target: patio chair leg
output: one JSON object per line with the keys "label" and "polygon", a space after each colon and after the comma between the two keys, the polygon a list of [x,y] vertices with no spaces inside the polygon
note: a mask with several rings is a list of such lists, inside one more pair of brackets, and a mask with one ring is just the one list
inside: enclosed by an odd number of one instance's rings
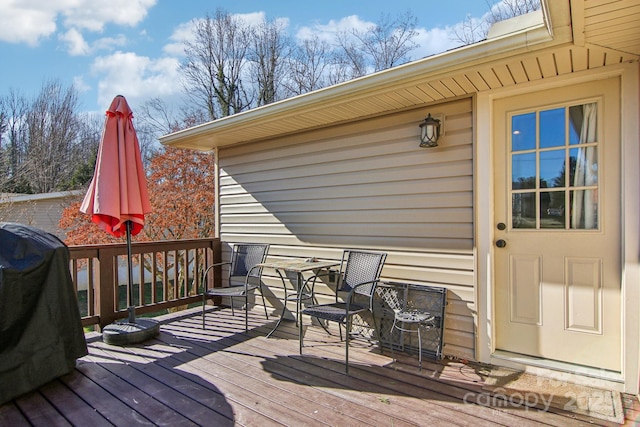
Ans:
{"label": "patio chair leg", "polygon": [[345,342],[346,343],[345,348],[345,374],[348,375],[349,373],[349,347],[350,325],[350,319],[348,316],[347,319],[345,329],[345,333],[346,337]]}
{"label": "patio chair leg", "polygon": [[373,329],[373,338],[377,338],[378,339],[379,346],[381,349],[381,355],[382,353],[382,347],[380,344],[380,335],[378,332],[379,329],[377,327],[375,315],[373,309],[370,310],[372,317]]}
{"label": "patio chair leg", "polygon": [[248,294],[249,293],[245,292],[245,332],[248,332]]}
{"label": "patio chair leg", "polygon": [[303,329],[302,320],[300,317],[299,322],[298,330],[299,334],[299,354],[302,355],[303,341]]}
{"label": "patio chair leg", "polygon": [[261,296],[263,303],[264,310],[265,312],[265,316],[267,320],[269,319],[268,316],[265,299],[263,292],[262,285],[260,285],[260,290]]}
{"label": "patio chair leg", "polygon": [[394,366],[395,365],[397,361],[396,361],[394,349],[393,336],[393,332],[395,328],[396,320],[395,318],[394,321],[390,330],[390,335],[389,339],[390,343],[391,355]]}
{"label": "patio chair leg", "polygon": [[202,315],[202,329],[205,329],[205,312],[206,300],[206,296],[207,295],[203,294]]}
{"label": "patio chair leg", "polygon": [[419,371],[422,372],[422,345],[420,329],[420,324],[417,325],[417,330],[419,349]]}
{"label": "patio chair leg", "polygon": [[232,310],[232,316],[235,316],[234,305],[234,301],[233,297],[230,297],[231,306]]}

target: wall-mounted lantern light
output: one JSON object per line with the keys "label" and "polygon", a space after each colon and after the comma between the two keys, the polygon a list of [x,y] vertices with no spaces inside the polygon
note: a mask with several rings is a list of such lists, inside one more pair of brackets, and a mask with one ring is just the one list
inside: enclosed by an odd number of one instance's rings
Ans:
{"label": "wall-mounted lantern light", "polygon": [[430,113],[429,113],[425,120],[418,126],[421,128],[421,138],[420,147],[425,148],[434,147],[438,146],[437,142],[441,135],[441,120],[433,118]]}

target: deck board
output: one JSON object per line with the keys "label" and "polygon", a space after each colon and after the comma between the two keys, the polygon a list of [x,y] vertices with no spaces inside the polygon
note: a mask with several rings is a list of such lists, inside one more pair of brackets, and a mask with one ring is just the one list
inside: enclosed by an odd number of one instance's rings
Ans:
{"label": "deck board", "polygon": [[107,419],[87,405],[85,401],[77,394],[66,386],[63,382],[57,381],[52,381],[40,388],[40,392],[47,401],[54,407],[61,412],[61,415],[72,425],[78,425],[83,424],[97,427],[110,426],[111,424]]}
{"label": "deck board", "polygon": [[[139,345],[120,347],[103,343],[98,333],[88,336],[89,355],[79,360],[74,371],[12,401],[0,406],[0,425],[68,426],[77,425],[96,427],[105,425],[128,426],[136,425],[295,426],[441,426],[517,425],[521,427],[545,425],[565,426],[596,425],[612,426],[616,424],[555,408],[527,407],[506,402],[483,388],[484,373],[481,366],[452,361],[438,362],[424,359],[422,373],[418,370],[416,357],[397,353],[396,363],[387,350],[382,354],[376,344],[354,339],[350,354],[350,376],[344,374],[344,346],[335,335],[330,337],[319,327],[304,323],[305,345],[302,356],[298,352],[298,337],[295,322],[286,322],[267,340],[266,335],[275,323],[275,319],[266,320],[260,311],[250,312],[250,330],[245,334],[243,312],[232,315],[230,309],[211,309],[206,316],[207,329],[203,330],[199,309],[162,316],[161,334]],[[628,423],[632,424],[639,414],[638,400],[626,395],[624,403]]]}
{"label": "deck board", "polygon": [[22,396],[15,400],[16,405],[25,416],[27,423],[33,426],[52,426],[59,427],[71,425],[57,409],[49,403],[39,391],[34,391]]}
{"label": "deck board", "polygon": [[132,419],[142,419],[135,409],[130,407],[98,383],[94,382],[90,377],[89,370],[93,368],[93,363],[87,360],[83,360],[71,374],[61,377],[61,380],[94,410],[114,425],[124,425]]}
{"label": "deck board", "polygon": [[18,408],[14,403],[7,403],[7,404],[0,406],[0,420],[2,421],[0,424],[10,426],[16,426],[28,424],[27,420]]}

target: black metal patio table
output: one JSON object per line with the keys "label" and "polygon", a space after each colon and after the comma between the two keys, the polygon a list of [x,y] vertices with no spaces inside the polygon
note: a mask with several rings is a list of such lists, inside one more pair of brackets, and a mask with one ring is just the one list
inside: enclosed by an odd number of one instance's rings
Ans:
{"label": "black metal patio table", "polygon": [[[284,297],[284,306],[279,319],[274,328],[267,334],[267,338],[273,334],[282,322],[286,310],[287,302],[296,301],[296,324],[300,328],[300,315],[302,302],[305,300],[314,300],[313,287],[308,285],[304,278],[304,273],[311,271],[317,272],[318,270],[327,269],[340,265],[340,261],[321,261],[314,258],[307,259],[292,259],[262,263],[255,266],[258,267],[275,269],[282,281],[285,294]],[[285,277],[287,272],[296,274],[294,293],[289,296]]]}

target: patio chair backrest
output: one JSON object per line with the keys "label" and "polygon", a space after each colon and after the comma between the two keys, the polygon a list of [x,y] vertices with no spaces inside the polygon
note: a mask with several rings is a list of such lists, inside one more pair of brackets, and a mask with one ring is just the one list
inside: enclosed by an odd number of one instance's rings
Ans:
{"label": "patio chair backrest", "polygon": [[348,250],[344,250],[341,266],[341,282],[338,288],[340,292],[350,292],[355,285],[368,282],[369,286],[362,286],[356,289],[355,293],[363,295],[370,296],[374,287],[374,282],[379,280],[387,254],[385,253]]}
{"label": "patio chair backrest", "polygon": [[260,275],[261,269],[251,269],[256,265],[265,262],[269,248],[269,244],[234,244],[229,277],[246,277],[251,270],[251,277],[259,277]]}

